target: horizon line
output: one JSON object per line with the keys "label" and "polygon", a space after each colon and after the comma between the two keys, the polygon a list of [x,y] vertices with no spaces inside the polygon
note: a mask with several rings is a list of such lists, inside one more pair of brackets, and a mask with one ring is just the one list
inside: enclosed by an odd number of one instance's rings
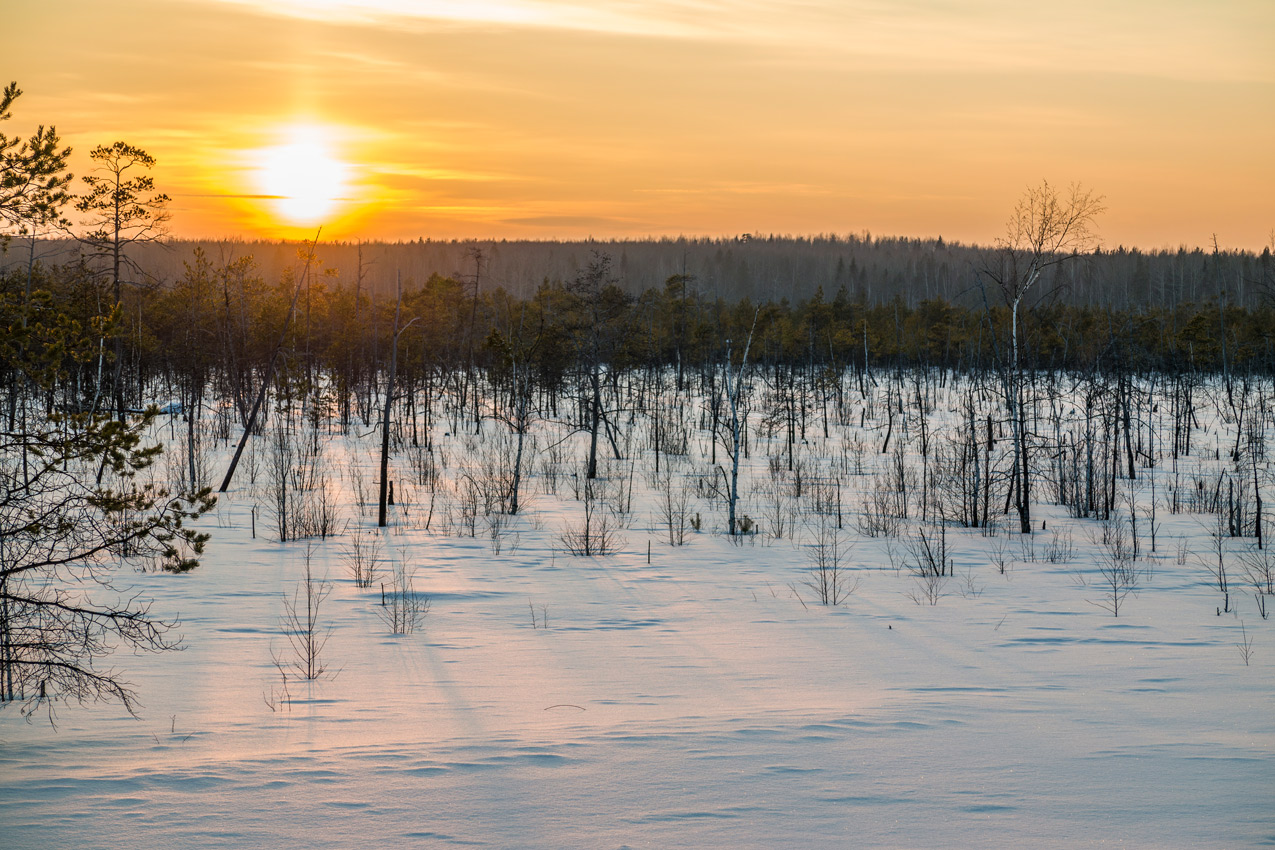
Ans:
{"label": "horizon line", "polygon": [[[414,238],[371,237],[363,238],[345,237],[319,240],[319,244],[340,245],[389,245],[499,243],[552,244],[578,243],[582,244],[683,242],[692,243],[731,242],[739,243],[779,241],[909,242],[935,244],[941,242],[946,246],[980,250],[996,250],[995,243],[971,242],[947,238],[942,235],[912,236],[896,234],[877,234],[867,229],[857,232],[765,233],[761,232],[709,235],[636,235],[601,237],[586,236],[566,237],[485,237],[477,236],[455,237],[431,237],[424,234]],[[1147,254],[1158,253],[1245,253],[1259,257],[1275,248],[1275,237],[1271,242],[1260,247],[1223,247],[1215,241],[1213,245],[1180,243],[1176,245],[1163,244],[1155,247],[1121,243],[1111,246],[1099,243],[1084,254],[1134,252]],[[313,241],[313,237],[235,234],[226,236],[172,236],[155,244],[176,243],[216,243],[233,242],[252,243],[303,244]],[[52,243],[81,241],[75,236],[37,237],[38,242]]]}

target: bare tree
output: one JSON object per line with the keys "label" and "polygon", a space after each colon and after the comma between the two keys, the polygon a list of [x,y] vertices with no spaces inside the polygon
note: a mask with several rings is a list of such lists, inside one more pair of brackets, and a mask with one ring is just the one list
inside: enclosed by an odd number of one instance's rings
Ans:
{"label": "bare tree", "polygon": [[350,536],[345,548],[345,561],[356,586],[360,588],[370,588],[376,579],[381,548],[379,538],[375,532],[362,533],[357,531]]}
{"label": "bare tree", "polygon": [[1226,517],[1219,512],[1212,515],[1208,524],[1204,526],[1208,536],[1211,558],[1198,557],[1199,563],[1207,570],[1219,592],[1223,594],[1223,605],[1218,609],[1219,613],[1230,612],[1230,582],[1228,572],[1228,549],[1227,542],[1231,535],[1227,525]]}
{"label": "bare tree", "polygon": [[622,543],[612,511],[608,505],[602,504],[595,494],[594,482],[586,479],[584,483],[583,502],[584,514],[581,522],[570,525],[560,535],[561,540],[571,554],[579,556],[589,556],[608,555],[614,553]]}
{"label": "bare tree", "polygon": [[1099,601],[1090,600],[1091,604],[1110,612],[1117,619],[1124,600],[1131,594],[1136,594],[1140,578],[1130,537],[1131,533],[1122,521],[1115,517],[1102,523],[1102,533],[1098,540],[1100,551],[1097,560],[1097,569],[1100,579],[1099,586],[1105,593]]}
{"label": "bare tree", "polygon": [[504,423],[517,438],[507,497],[509,514],[517,514],[521,506],[520,493],[526,463],[524,459],[526,440],[536,416],[533,405],[534,381],[531,362],[541,341],[541,327],[534,335],[526,325],[527,311],[524,303],[516,312],[507,300],[505,306],[506,330],[494,329],[486,342],[488,346],[498,352],[509,369],[509,399],[503,410],[496,404],[495,417]]}
{"label": "bare tree", "polygon": [[578,311],[576,332],[581,367],[586,373],[588,399],[582,405],[587,411],[590,439],[586,473],[587,479],[592,480],[597,477],[597,448],[600,428],[606,417],[602,399],[602,385],[605,371],[615,343],[615,323],[623,314],[629,299],[618,286],[619,280],[612,272],[612,258],[606,254],[595,251],[588,264],[566,288],[575,301]]}
{"label": "bare tree", "polygon": [[324,675],[328,669],[322,657],[323,650],[331,634],[332,628],[320,626],[320,613],[321,605],[331,592],[331,583],[314,575],[312,569],[313,547],[307,544],[304,559],[304,574],[292,597],[283,596],[284,612],[280,624],[287,637],[293,654],[286,662],[276,658],[275,663],[281,670],[288,666],[305,680],[315,680]]}
{"label": "bare tree", "polygon": [[729,427],[724,434],[715,435],[722,443],[731,461],[727,496],[728,500],[728,532],[732,537],[738,533],[736,514],[738,498],[738,483],[739,463],[742,452],[742,432],[747,416],[743,394],[744,376],[748,361],[748,356],[757,320],[756,312],[742,353],[738,369],[732,382],[731,340],[726,340],[727,356],[725,367],[725,393],[730,411]]}
{"label": "bare tree", "polygon": [[393,635],[405,635],[413,633],[421,624],[428,613],[430,606],[430,598],[426,595],[418,594],[414,588],[414,568],[409,565],[402,554],[395,561],[389,588],[382,587],[382,605],[378,613]]}
{"label": "bare tree", "polygon": [[1096,241],[1093,222],[1103,210],[1103,198],[1074,182],[1065,193],[1043,181],[1038,187],[1031,187],[1018,201],[1007,223],[1005,236],[1001,238],[983,266],[982,275],[997,287],[1010,314],[1010,350],[1007,363],[1003,363],[1003,392],[1014,443],[1013,468],[1013,492],[1022,534],[1031,533],[1031,483],[1024,401],[1025,387],[1020,338],[1020,314],[1026,298],[1041,282],[1044,275],[1090,251]]}
{"label": "bare tree", "polygon": [[690,512],[690,488],[685,479],[674,474],[672,470],[666,470],[658,479],[657,507],[660,517],[667,530],[668,539],[670,546],[680,546],[685,544]]}
{"label": "bare tree", "polygon": [[382,424],[380,466],[380,489],[378,513],[378,526],[384,528],[387,524],[388,478],[388,462],[390,443],[390,420],[394,397],[399,337],[418,319],[414,318],[401,328],[399,326],[402,298],[401,272],[396,284],[397,296],[394,317],[390,370],[387,383],[384,410]]}
{"label": "bare tree", "polygon": [[842,605],[859,586],[859,578],[849,576],[844,561],[851,547],[847,545],[840,532],[827,516],[820,514],[808,552],[809,572],[804,584],[813,590],[822,604],[833,606]]}

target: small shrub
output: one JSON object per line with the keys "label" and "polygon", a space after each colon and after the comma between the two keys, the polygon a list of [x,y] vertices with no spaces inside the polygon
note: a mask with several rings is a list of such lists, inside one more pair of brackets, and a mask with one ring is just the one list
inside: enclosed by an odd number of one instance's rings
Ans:
{"label": "small shrub", "polygon": [[375,581],[381,549],[379,537],[374,532],[356,533],[349,539],[344,548],[345,563],[357,587],[362,588],[371,587]]}
{"label": "small shrub", "polygon": [[401,555],[395,562],[392,578],[389,588],[382,587],[382,603],[378,611],[379,616],[393,635],[408,635],[417,630],[423,622],[429,610],[431,602],[429,596],[416,593],[413,586],[414,570]]}

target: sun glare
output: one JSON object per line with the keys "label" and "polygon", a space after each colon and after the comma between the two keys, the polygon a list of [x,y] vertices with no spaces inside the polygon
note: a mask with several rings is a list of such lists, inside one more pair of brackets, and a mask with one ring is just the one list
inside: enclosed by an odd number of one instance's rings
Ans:
{"label": "sun glare", "polygon": [[263,193],[274,200],[277,214],[290,224],[312,224],[322,222],[332,214],[341,200],[346,187],[348,166],[333,155],[328,135],[319,127],[296,127],[287,132],[288,140],[283,144],[262,150],[258,177]]}

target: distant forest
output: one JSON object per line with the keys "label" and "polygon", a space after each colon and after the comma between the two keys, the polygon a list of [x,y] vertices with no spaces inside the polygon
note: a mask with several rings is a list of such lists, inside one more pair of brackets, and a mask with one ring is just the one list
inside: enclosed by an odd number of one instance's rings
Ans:
{"label": "distant forest", "polygon": [[[2,362],[9,422],[15,422],[25,386],[43,385],[45,410],[123,410],[170,393],[191,402],[203,397],[231,398],[243,418],[260,381],[300,379],[305,387],[327,374],[347,422],[353,402],[368,416],[400,328],[399,370],[411,386],[445,382],[448,374],[528,368],[541,387],[557,393],[601,362],[613,369],[660,369],[693,370],[738,358],[749,340],[753,363],[830,372],[910,364],[965,370],[1044,369],[1275,374],[1275,273],[1270,252],[1096,250],[1050,266],[1027,294],[1015,326],[1005,293],[994,284],[995,250],[936,241],[862,237],[592,242],[420,242],[305,245],[293,242],[176,242],[131,245],[117,285],[99,256],[83,257],[78,243],[11,239],[0,266],[0,314],[9,341]],[[49,378],[37,380],[23,361],[36,356]]]}
{"label": "distant forest", "polygon": [[[423,282],[433,274],[473,282],[476,250],[483,254],[479,288],[501,289],[521,299],[530,296],[545,282],[568,282],[580,275],[596,252],[610,256],[619,286],[631,295],[663,287],[670,277],[684,274],[695,297],[711,301],[801,302],[821,291],[831,301],[843,289],[847,298],[872,306],[900,300],[908,309],[933,300],[970,308],[984,307],[981,269],[995,257],[994,249],[942,240],[863,236],[756,236],[603,241],[501,241],[484,240],[341,243],[319,242],[315,255],[341,282],[354,282],[362,263],[364,291],[392,292],[397,272],[406,281]],[[1248,309],[1258,308],[1275,295],[1275,268],[1269,247],[1259,255],[1248,251],[1187,249],[1144,251],[1116,248],[1088,253],[1077,262],[1061,264],[1035,295],[1037,300],[1076,307],[1101,307],[1136,312],[1150,307],[1213,302]],[[251,255],[261,276],[274,280],[296,265],[300,242],[175,240],[162,244],[141,244],[130,247],[131,258],[150,280],[162,282],[178,279],[197,247],[219,264]],[[77,242],[44,242],[35,249],[47,264],[73,261],[81,249]],[[1,262],[23,265],[27,251],[15,244]]]}

